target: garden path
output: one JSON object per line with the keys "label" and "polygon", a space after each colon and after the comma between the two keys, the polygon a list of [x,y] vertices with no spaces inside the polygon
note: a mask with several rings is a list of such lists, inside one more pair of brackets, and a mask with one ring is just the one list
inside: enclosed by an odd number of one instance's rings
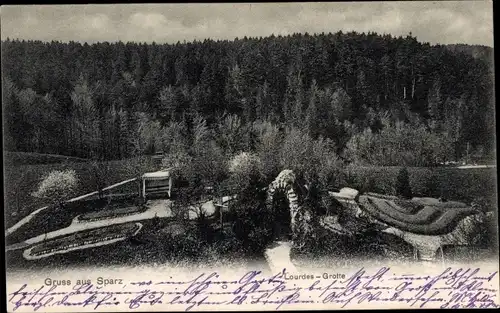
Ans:
{"label": "garden path", "polygon": [[11,245],[6,247],[6,251],[15,250],[23,248],[43,241],[70,234],[81,231],[105,227],[111,226],[112,225],[151,219],[155,217],[168,217],[172,216],[168,202],[168,200],[162,200],[164,201],[163,205],[155,205],[148,207],[148,209],[143,212],[136,214],[112,218],[88,222],[79,221],[75,218],[70,226],[51,232],[42,234],[38,236],[28,239],[21,243]]}
{"label": "garden path", "polygon": [[296,273],[297,271],[296,267],[292,262],[290,257],[291,245],[290,241],[276,241],[269,247],[265,251],[265,256],[270,268],[273,273],[279,273],[286,269],[290,273]]}

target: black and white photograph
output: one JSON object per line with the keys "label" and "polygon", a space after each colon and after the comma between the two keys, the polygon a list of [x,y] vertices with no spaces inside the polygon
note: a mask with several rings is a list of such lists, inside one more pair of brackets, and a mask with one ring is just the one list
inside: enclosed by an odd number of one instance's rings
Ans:
{"label": "black and white photograph", "polygon": [[[130,310],[220,310],[333,309],[363,308],[498,307],[498,218],[493,24],[493,1],[391,1],[383,2],[346,2],[11,5],[1,7],[1,52],[5,239],[8,311],[47,312]],[[424,295],[403,281],[395,290],[381,282],[384,276],[426,275],[433,283],[444,277],[466,281],[423,287]],[[375,293],[363,284],[365,270],[370,282],[388,290]],[[128,297],[116,290],[129,289],[138,295]],[[223,276],[222,269],[238,278]],[[404,296],[421,302],[397,299]]]}

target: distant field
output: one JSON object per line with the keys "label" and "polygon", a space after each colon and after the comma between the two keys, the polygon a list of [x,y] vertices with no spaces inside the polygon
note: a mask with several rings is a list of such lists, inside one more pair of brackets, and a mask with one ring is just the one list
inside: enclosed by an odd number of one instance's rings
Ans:
{"label": "distant field", "polygon": [[[413,195],[419,197],[444,197],[449,200],[461,201],[469,203],[475,199],[480,198],[488,199],[490,201],[495,201],[497,192],[497,180],[496,168],[479,168],[461,169],[454,167],[408,167],[409,180]],[[351,167],[346,170],[347,175],[340,179],[338,184],[342,187],[347,186],[366,192],[372,192],[390,195],[395,195],[395,184],[398,173],[401,167],[382,167],[375,166],[371,167]]]}
{"label": "distant field", "polygon": [[13,166],[23,165],[46,164],[60,163],[67,162],[86,162],[89,160],[82,158],[61,155],[47,154],[28,152],[4,152],[4,161],[7,166],[15,165]]}

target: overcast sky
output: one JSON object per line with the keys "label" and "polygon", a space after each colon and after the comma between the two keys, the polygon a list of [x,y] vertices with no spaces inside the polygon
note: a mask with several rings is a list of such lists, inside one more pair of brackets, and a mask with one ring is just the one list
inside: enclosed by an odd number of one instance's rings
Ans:
{"label": "overcast sky", "polygon": [[307,32],[311,33],[349,31],[387,33],[394,35],[407,35],[410,31],[421,41],[446,44],[456,43],[479,44],[493,46],[493,18],[492,1],[478,1],[371,2],[319,3],[201,4],[150,4],[78,5],[51,5],[39,6],[31,5],[1,6],[1,29],[2,39],[8,38],[89,42],[104,41],[132,41],[165,43],[174,43],[178,41],[210,38],[217,39],[232,39],[236,37],[251,36],[284,35],[296,32]]}

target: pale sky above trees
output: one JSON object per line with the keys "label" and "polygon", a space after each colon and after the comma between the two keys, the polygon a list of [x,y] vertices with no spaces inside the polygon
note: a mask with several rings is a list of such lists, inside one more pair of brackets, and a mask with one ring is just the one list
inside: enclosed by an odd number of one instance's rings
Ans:
{"label": "pale sky above trees", "polygon": [[1,6],[1,38],[71,41],[90,42],[103,41],[125,41],[171,43],[209,38],[216,39],[231,39],[247,36],[287,35],[296,32],[307,32],[311,33],[347,31],[387,33],[393,35],[406,35],[410,32],[421,41],[444,44],[461,43],[493,46],[493,10],[492,1],[443,1],[397,2],[383,2],[310,3],[206,4],[147,4],[93,5],[19,5]]}

